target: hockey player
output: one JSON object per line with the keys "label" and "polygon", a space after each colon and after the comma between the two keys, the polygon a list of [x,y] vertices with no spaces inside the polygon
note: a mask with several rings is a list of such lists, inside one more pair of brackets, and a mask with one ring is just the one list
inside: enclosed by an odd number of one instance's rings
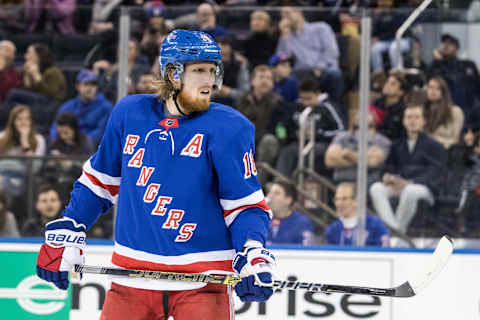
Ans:
{"label": "hockey player", "polygon": [[[174,30],[163,41],[159,60],[162,78],[157,82],[158,95],[134,95],[123,98],[114,109],[98,150],[84,165],[82,175],[75,183],[70,202],[63,212],[63,217],[46,225],[46,240],[39,253],[37,263],[37,275],[64,290],[68,287],[68,272],[74,264],[80,264],[84,262],[85,233],[100,215],[116,203],[115,245],[112,260],[113,265],[126,268],[182,272],[238,273],[244,278],[234,288],[241,301],[266,301],[272,294],[273,275],[276,264],[274,256],[263,247],[271,216],[256,176],[257,172],[253,159],[254,151],[254,126],[241,114],[230,107],[210,102],[212,91],[221,85],[223,72],[219,47],[210,35],[196,31]],[[166,314],[177,319],[231,319],[234,312],[230,287],[222,285],[115,277],[105,299],[101,319],[163,319]],[[167,310],[162,303],[166,294],[169,300]]]}

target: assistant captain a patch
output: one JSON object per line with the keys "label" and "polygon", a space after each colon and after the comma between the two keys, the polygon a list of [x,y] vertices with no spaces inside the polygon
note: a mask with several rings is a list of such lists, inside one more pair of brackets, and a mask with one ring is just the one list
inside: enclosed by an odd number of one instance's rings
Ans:
{"label": "assistant captain a patch", "polygon": [[202,151],[202,145],[204,137],[204,135],[202,134],[195,134],[194,136],[189,142],[182,150],[180,154],[180,155],[194,157],[198,158],[201,155]]}

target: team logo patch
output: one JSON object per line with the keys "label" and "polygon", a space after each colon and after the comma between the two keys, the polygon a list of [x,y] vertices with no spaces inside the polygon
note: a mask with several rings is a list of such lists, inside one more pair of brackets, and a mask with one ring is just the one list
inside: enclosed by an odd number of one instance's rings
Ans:
{"label": "team logo patch", "polygon": [[164,127],[165,131],[168,131],[169,128],[178,128],[179,125],[178,120],[177,118],[165,118],[165,119],[159,122],[158,124],[163,127]]}

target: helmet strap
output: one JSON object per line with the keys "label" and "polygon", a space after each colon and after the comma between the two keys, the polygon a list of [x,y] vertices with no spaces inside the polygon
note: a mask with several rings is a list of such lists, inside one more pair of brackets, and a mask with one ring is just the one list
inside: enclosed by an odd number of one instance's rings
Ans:
{"label": "helmet strap", "polygon": [[186,116],[188,115],[184,113],[180,108],[177,101],[178,94],[180,93],[180,90],[175,90],[174,95],[173,93],[173,98],[175,106],[176,106],[177,110],[181,115]]}

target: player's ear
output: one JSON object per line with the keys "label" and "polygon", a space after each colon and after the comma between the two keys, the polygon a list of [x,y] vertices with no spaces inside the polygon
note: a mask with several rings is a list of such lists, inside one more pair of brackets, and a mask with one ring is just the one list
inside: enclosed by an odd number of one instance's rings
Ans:
{"label": "player's ear", "polygon": [[175,89],[180,89],[181,85],[180,81],[180,77],[177,71],[173,70],[168,74],[168,76],[170,81]]}

